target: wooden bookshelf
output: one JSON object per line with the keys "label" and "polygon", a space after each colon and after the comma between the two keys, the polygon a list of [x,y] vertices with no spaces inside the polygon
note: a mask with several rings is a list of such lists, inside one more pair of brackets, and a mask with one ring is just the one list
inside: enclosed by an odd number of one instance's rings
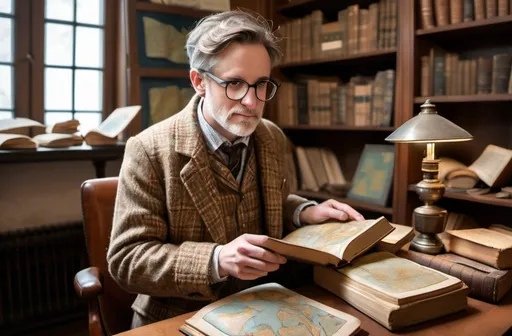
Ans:
{"label": "wooden bookshelf", "polygon": [[[340,8],[340,4],[336,1],[328,0],[294,0],[288,3],[277,6],[277,10],[281,15],[292,18],[302,17],[303,16],[310,13],[314,10],[321,9],[328,18],[332,18],[329,15],[336,16],[337,12]],[[368,0],[344,0],[342,5],[342,9],[353,4],[358,4],[367,8],[369,4],[374,1]]]}
{"label": "wooden bookshelf", "polygon": [[296,125],[294,126],[281,126],[279,127],[285,131],[357,131],[374,131],[391,132],[396,129],[393,127],[371,126],[359,126],[339,125],[323,126],[301,125]]}
{"label": "wooden bookshelf", "polygon": [[391,48],[387,49],[379,50],[333,58],[324,58],[316,60],[287,63],[280,66],[280,70],[304,70],[304,68],[311,68],[315,67],[317,68],[335,65],[340,65],[345,66],[367,64],[368,62],[387,61],[394,61],[396,57],[396,48]]}
{"label": "wooden bookshelf", "polygon": [[171,14],[175,14],[199,18],[212,14],[213,12],[209,11],[205,11],[197,8],[180,6],[160,4],[155,3],[136,1],[136,10],[150,12]]}
{"label": "wooden bookshelf", "polygon": [[189,70],[185,69],[169,69],[161,68],[163,69],[157,68],[140,68],[138,72],[140,77],[166,78],[189,78]]}
{"label": "wooden bookshelf", "polygon": [[416,97],[413,101],[417,104],[423,104],[428,98],[433,103],[466,103],[489,102],[507,102],[512,101],[512,94],[477,94],[475,95],[465,95],[443,96],[421,97]]}
{"label": "wooden bookshelf", "polygon": [[385,215],[393,215],[393,207],[386,207],[354,200],[348,198],[340,197],[335,196],[328,193],[323,192],[319,192],[305,191],[301,190],[301,191],[296,192],[297,195],[311,199],[319,201],[324,201],[330,199],[334,199],[340,202],[345,203],[351,206],[355,209],[368,211],[378,213]]}
{"label": "wooden bookshelf", "polygon": [[[444,198],[453,199],[471,202],[484,204],[502,207],[512,207],[512,199],[501,199],[495,197],[496,193],[491,193],[483,195],[473,195],[465,193],[451,192],[446,192],[443,196]],[[408,189],[415,192],[416,184],[410,184]]]}
{"label": "wooden bookshelf", "polygon": [[455,34],[459,35],[464,34],[491,34],[500,31],[510,31],[512,28],[512,14],[507,16],[495,17],[483,20],[465,22],[427,29],[420,29],[416,30],[416,36],[431,36],[444,34],[445,35]]}

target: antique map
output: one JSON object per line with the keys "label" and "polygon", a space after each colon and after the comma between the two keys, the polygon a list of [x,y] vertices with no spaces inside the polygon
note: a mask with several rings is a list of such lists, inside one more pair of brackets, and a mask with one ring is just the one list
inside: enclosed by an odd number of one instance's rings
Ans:
{"label": "antique map", "polygon": [[319,225],[310,225],[303,227],[299,230],[294,231],[286,236],[283,240],[289,243],[317,249],[332,254],[341,258],[344,250],[353,237],[370,227],[376,221],[372,220],[365,220],[365,221],[341,223],[327,223]]}
{"label": "antique map", "polygon": [[215,308],[203,316],[204,320],[219,331],[227,335],[291,335],[295,336],[306,335],[328,336],[333,335],[342,328],[347,321],[303,301],[300,297],[287,294],[276,290],[269,289],[260,291],[249,292],[234,296],[226,303]]}
{"label": "antique map", "polygon": [[376,289],[390,293],[402,293],[425,288],[443,282],[449,278],[437,272],[432,271],[415,263],[405,259],[397,257],[390,253],[386,252],[377,252],[362,256],[354,260],[352,265],[338,269],[339,272],[354,280]]}

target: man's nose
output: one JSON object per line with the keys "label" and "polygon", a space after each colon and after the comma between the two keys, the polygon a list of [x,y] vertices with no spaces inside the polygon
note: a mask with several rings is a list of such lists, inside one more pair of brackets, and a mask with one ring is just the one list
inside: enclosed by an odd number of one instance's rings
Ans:
{"label": "man's nose", "polygon": [[245,96],[242,100],[241,103],[248,108],[253,109],[256,107],[257,101],[256,93],[256,89],[252,87],[253,88],[249,88],[249,90]]}

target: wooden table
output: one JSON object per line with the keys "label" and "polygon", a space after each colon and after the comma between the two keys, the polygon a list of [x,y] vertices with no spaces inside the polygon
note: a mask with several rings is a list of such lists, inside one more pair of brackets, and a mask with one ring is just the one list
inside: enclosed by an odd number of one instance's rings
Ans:
{"label": "wooden table", "polygon": [[[512,291],[498,305],[494,305],[470,298],[468,298],[468,308],[463,311],[403,329],[393,333],[331,293],[317,286],[309,286],[295,291],[305,296],[352,315],[361,320],[361,331],[359,335],[445,335],[482,336],[504,335],[512,326]],[[158,336],[181,335],[179,328],[185,320],[193,316],[193,312],[118,334],[116,336]]]}

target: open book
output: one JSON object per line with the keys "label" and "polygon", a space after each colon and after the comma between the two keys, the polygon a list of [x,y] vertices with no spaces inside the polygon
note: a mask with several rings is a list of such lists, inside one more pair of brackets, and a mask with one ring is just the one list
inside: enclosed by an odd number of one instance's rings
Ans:
{"label": "open book", "polygon": [[315,266],[314,271],[314,279],[315,283],[336,295],[389,329],[394,330],[445,315],[463,309],[467,306],[468,287],[459,279],[386,252],[375,252],[357,258],[351,265],[338,269]]}
{"label": "open book", "polygon": [[84,135],[84,138],[87,144],[92,146],[113,145],[117,143],[117,138],[122,131],[126,128],[139,112],[142,106],[137,105],[135,106],[119,107],[114,110],[98,127],[91,130]]}
{"label": "open book", "polygon": [[512,150],[489,144],[476,161],[468,167],[477,174],[480,179],[490,187],[498,187],[506,185],[510,180],[512,176]]}
{"label": "open book", "polygon": [[16,118],[12,119],[0,119],[0,133],[18,134],[23,132],[23,131],[33,127],[38,128],[45,128],[46,126],[37,121],[31,119],[25,118]]}
{"label": "open book", "polygon": [[282,239],[269,238],[262,246],[288,258],[316,264],[340,267],[350,262],[356,257],[369,249],[394,230],[394,228],[385,217],[382,216],[375,220],[353,221],[345,223],[341,222],[334,222],[316,225],[307,225],[292,232]]}
{"label": "open book", "polygon": [[19,134],[4,134],[0,133],[0,150],[7,149],[34,149],[38,147],[38,143],[28,136]]}
{"label": "open book", "polygon": [[187,335],[208,335],[212,336],[229,335],[320,335],[331,336],[352,335],[360,330],[360,320],[353,316],[327,306],[303,296],[276,283],[270,283],[253,287],[227,297],[211,304],[198,311],[192,318],[186,320],[180,331]]}
{"label": "open book", "polygon": [[395,254],[414,238],[414,229],[410,226],[396,224],[390,223],[394,228],[394,230],[375,245],[375,251],[386,251]]}

